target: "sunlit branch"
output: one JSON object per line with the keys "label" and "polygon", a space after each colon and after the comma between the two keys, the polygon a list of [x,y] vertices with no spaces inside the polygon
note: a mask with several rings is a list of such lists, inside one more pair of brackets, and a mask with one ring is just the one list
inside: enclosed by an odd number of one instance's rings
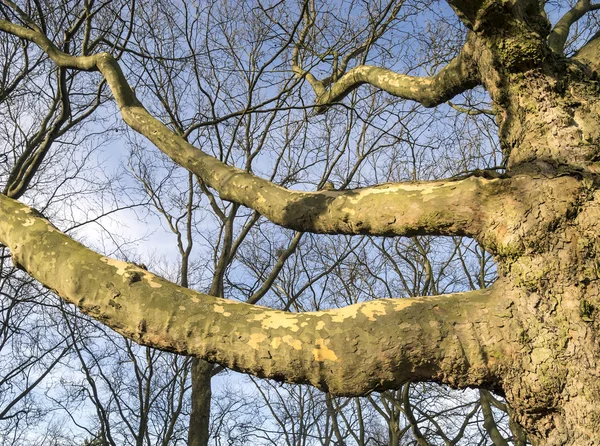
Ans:
{"label": "sunlit branch", "polygon": [[133,264],[102,256],[88,249],[59,231],[32,209],[0,194],[0,242],[10,248],[14,263],[69,302],[130,339],[145,345],[197,357],[258,376],[311,384],[335,394],[355,395],[398,387],[409,379],[433,380],[459,386],[487,386],[502,367],[498,358],[511,358],[509,339],[516,330],[505,316],[512,302],[500,287],[472,292],[415,299],[385,299],[366,302],[341,309],[307,313],[290,313],[213,297],[173,284]]}
{"label": "sunlit branch", "polygon": [[[380,14],[376,18],[371,25],[371,29],[367,38],[360,44],[341,57],[336,50],[329,50],[323,57],[328,56],[333,56],[333,66],[331,75],[321,80],[317,79],[310,71],[303,68],[300,59],[300,51],[307,46],[307,38],[310,31],[314,29],[316,18],[316,12],[314,0],[309,0],[304,4],[303,15],[304,27],[301,31],[293,50],[292,59],[292,69],[298,78],[305,78],[310,84],[319,98],[325,93],[326,89],[336,82],[346,73],[349,63],[360,56],[364,56],[375,43],[385,32],[393,21],[395,20],[404,4],[403,1],[394,2],[390,1]],[[318,110],[324,111],[324,107]]]}
{"label": "sunlit branch", "polygon": [[368,84],[381,89],[389,94],[409,100],[413,100],[427,107],[432,107],[442,104],[459,94],[480,84],[479,76],[472,55],[474,49],[469,36],[461,52],[435,75],[422,77],[405,75],[383,68],[374,66],[360,65],[350,70],[330,85],[329,82],[317,80],[313,75],[296,66],[292,66],[297,75],[306,77],[316,94],[316,103],[321,106],[317,111],[324,112],[328,106],[341,100],[361,85]]}
{"label": "sunlit branch", "polygon": [[[193,146],[150,114],[138,100],[115,59],[107,53],[90,56],[72,56],[60,51],[45,35],[0,19],[0,29],[37,43],[60,67],[102,72],[109,86],[125,121],[130,127],[146,137],[174,161],[200,177],[204,183],[218,191],[222,199],[236,202],[254,209],[278,225],[304,232],[350,234],[393,235],[462,235],[477,236],[485,220],[486,213],[481,204],[486,194],[485,180],[476,178],[450,182],[431,182],[388,184],[354,190],[306,192],[291,191],[239,169],[227,165]],[[461,62],[455,62],[458,70]],[[453,77],[447,72],[443,76]]]}
{"label": "sunlit branch", "polygon": [[573,56],[573,59],[584,63],[591,67],[596,72],[600,73],[600,30]]}
{"label": "sunlit branch", "polygon": [[561,17],[552,30],[548,38],[548,45],[552,51],[563,56],[565,46],[571,26],[583,17],[588,12],[600,9],[600,4],[591,4],[591,0],[579,0],[568,12]]}

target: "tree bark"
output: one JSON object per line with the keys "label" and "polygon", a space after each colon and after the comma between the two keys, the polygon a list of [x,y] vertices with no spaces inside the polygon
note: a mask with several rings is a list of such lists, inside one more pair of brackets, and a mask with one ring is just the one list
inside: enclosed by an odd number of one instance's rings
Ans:
{"label": "tree bark", "polygon": [[[495,103],[500,130],[500,140],[507,155],[509,171],[533,177],[562,177],[581,178],[579,194],[564,198],[570,203],[562,221],[555,220],[556,225],[544,225],[550,220],[542,205],[526,200],[532,212],[513,220],[524,226],[530,218],[536,220],[525,233],[515,230],[524,249],[515,255],[502,254],[498,257],[500,275],[520,297],[515,300],[515,311],[524,316],[520,342],[523,354],[518,372],[505,374],[503,388],[520,424],[526,428],[535,443],[552,445],[567,444],[599,444],[598,423],[600,417],[598,377],[600,373],[597,332],[598,274],[596,266],[598,249],[598,156],[600,152],[600,88],[589,70],[551,52],[545,42],[547,28],[541,21],[534,2],[506,2],[505,9],[488,10],[457,2],[452,2],[468,19],[473,30],[481,29],[480,35],[489,49],[489,55],[482,57],[479,64],[482,81]],[[487,33],[483,28],[491,18],[502,23]]]}

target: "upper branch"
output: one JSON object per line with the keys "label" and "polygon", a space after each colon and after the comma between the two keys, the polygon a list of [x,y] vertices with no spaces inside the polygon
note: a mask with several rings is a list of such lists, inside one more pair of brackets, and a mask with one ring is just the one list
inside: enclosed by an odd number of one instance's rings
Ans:
{"label": "upper branch", "polygon": [[600,30],[573,56],[573,59],[580,61],[586,64],[591,67],[595,71],[600,72]]}
{"label": "upper branch", "polygon": [[[90,56],[72,56],[60,51],[45,35],[0,19],[0,29],[37,43],[60,67],[102,72],[115,98],[125,122],[133,129],[146,137],[174,161],[200,177],[204,183],[218,191],[221,198],[239,203],[258,211],[276,224],[302,232],[389,235],[467,235],[475,237],[486,224],[488,202],[485,198],[487,180],[474,178],[457,181],[390,184],[354,190],[307,192],[291,191],[241,170],[227,165],[193,146],[150,114],[138,100],[115,59],[107,53]],[[454,66],[460,73],[461,61],[456,61],[437,76],[438,79],[453,79],[456,73],[450,74]],[[426,80],[420,94],[427,95]]]}
{"label": "upper branch", "polygon": [[295,314],[213,297],[178,286],[134,265],[102,256],[86,248],[59,231],[32,209],[0,194],[0,242],[10,248],[15,263],[64,299],[118,332],[142,344],[201,358],[253,375],[313,385],[336,394],[365,394],[373,390],[396,388],[408,380],[433,380],[457,386],[484,386],[492,384],[502,368],[501,360],[512,360],[511,340],[518,332],[510,316],[511,299],[502,292],[500,287],[468,293],[413,299],[387,299],[371,301],[336,310]]}
{"label": "upper branch", "polygon": [[548,45],[552,51],[563,56],[565,46],[571,26],[580,19],[587,13],[594,10],[600,9],[600,4],[591,5],[590,0],[579,0],[572,9],[569,10],[556,24],[548,37]]}
{"label": "upper branch", "polygon": [[441,104],[451,99],[457,95],[480,84],[477,66],[473,58],[474,44],[468,34],[467,41],[461,52],[435,75],[422,77],[405,75],[375,66],[360,65],[348,71],[330,85],[329,79],[320,81],[297,65],[293,65],[293,69],[297,76],[305,76],[315,92],[316,96],[316,103],[321,106],[316,111],[323,112],[330,105],[341,100],[355,89],[364,84],[369,84],[381,89],[395,96],[418,102],[427,107],[433,107]]}
{"label": "upper branch", "polygon": [[40,31],[23,27],[6,20],[0,19],[0,29],[16,36],[20,38],[28,40],[36,44],[59,66],[65,68],[72,68],[87,71],[97,71],[97,60],[100,55],[90,56],[74,56],[66,54],[59,49],[43,34]]}

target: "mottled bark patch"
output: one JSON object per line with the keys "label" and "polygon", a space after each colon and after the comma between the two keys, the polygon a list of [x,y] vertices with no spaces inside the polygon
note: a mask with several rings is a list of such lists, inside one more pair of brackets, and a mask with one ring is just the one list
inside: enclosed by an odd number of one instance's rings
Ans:
{"label": "mottled bark patch", "polygon": [[326,360],[333,361],[338,361],[338,357],[333,350],[329,349],[325,344],[326,341],[323,339],[316,339],[315,343],[317,347],[312,350],[312,352],[315,360],[322,362]]}

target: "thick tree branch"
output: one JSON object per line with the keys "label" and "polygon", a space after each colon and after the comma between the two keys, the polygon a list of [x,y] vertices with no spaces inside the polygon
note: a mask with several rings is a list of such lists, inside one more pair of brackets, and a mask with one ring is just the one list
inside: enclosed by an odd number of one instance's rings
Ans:
{"label": "thick tree branch", "polygon": [[[552,217],[547,220],[563,219],[569,205],[565,198],[567,192],[577,195],[581,186],[577,180],[564,177],[554,179],[532,178],[527,175],[505,179],[489,180],[475,177],[446,181],[387,184],[354,190],[306,192],[288,190],[244,171],[227,165],[193,146],[151,115],[137,99],[115,59],[107,53],[90,56],[71,56],[60,51],[44,35],[0,19],[0,29],[33,41],[45,50],[60,67],[100,71],[111,89],[125,121],[130,127],[146,137],[175,162],[197,175],[207,185],[217,190],[222,198],[250,207],[280,226],[304,232],[340,234],[403,235],[463,235],[475,238],[489,251],[498,254],[520,252],[524,247],[517,234],[540,238],[544,233],[537,220],[530,216],[529,211],[536,205],[544,206]],[[477,45],[477,39],[468,38],[465,47]]]}
{"label": "thick tree branch", "polygon": [[[0,19],[0,29],[37,43],[59,67],[101,72],[109,85],[125,121],[130,127],[146,137],[174,161],[200,177],[204,183],[218,191],[222,199],[233,201],[254,209],[276,224],[302,232],[387,235],[465,235],[476,237],[485,223],[486,210],[482,208],[482,199],[486,196],[485,179],[471,179],[449,182],[426,182],[403,184],[390,184],[354,190],[340,191],[301,192],[288,190],[239,169],[227,165],[193,146],[151,115],[138,100],[115,59],[107,53],[90,56],[72,56],[60,51],[45,35]],[[461,61],[455,61],[438,75],[442,84],[451,85],[440,79],[453,79],[463,69]],[[430,87],[435,91],[434,85],[424,80],[418,94],[425,95]],[[397,88],[416,88],[405,85]]]}
{"label": "thick tree branch", "polygon": [[548,45],[552,51],[560,55],[563,55],[565,46],[571,26],[583,17],[586,13],[600,8],[600,4],[592,5],[590,0],[579,0],[572,9],[569,10],[556,24],[548,37]]}
{"label": "thick tree branch", "polygon": [[584,63],[588,65],[593,70],[600,73],[600,30],[573,56],[573,59]]}
{"label": "thick tree branch", "polygon": [[414,299],[381,299],[330,311],[294,314],[213,297],[175,285],[132,264],[101,256],[64,235],[32,209],[0,194],[0,242],[10,248],[15,263],[64,299],[118,332],[142,344],[201,358],[253,375],[309,384],[336,394],[364,394],[370,391],[397,388],[408,380],[432,380],[458,386],[488,386],[496,381],[505,361],[514,361],[513,339],[518,331],[511,313],[511,299],[502,292],[501,287],[467,293]]}
{"label": "thick tree branch", "polygon": [[459,18],[469,29],[473,30],[478,28],[480,17],[484,14],[486,9],[482,6],[487,3],[487,6],[490,7],[494,5],[495,1],[487,2],[483,0],[448,0],[448,3],[453,9]]}
{"label": "thick tree branch", "polygon": [[480,82],[476,66],[472,58],[474,46],[469,36],[461,53],[451,61],[434,76],[423,77],[404,75],[379,67],[363,65],[358,66],[350,70],[338,79],[327,90],[328,82],[318,80],[311,74],[304,71],[298,66],[292,66],[298,76],[305,76],[313,88],[317,97],[315,102],[321,106],[317,111],[322,112],[330,105],[341,100],[355,89],[364,84],[369,84],[385,91],[391,95],[418,102],[427,107],[433,107],[441,104],[451,99],[460,93],[477,86]]}

